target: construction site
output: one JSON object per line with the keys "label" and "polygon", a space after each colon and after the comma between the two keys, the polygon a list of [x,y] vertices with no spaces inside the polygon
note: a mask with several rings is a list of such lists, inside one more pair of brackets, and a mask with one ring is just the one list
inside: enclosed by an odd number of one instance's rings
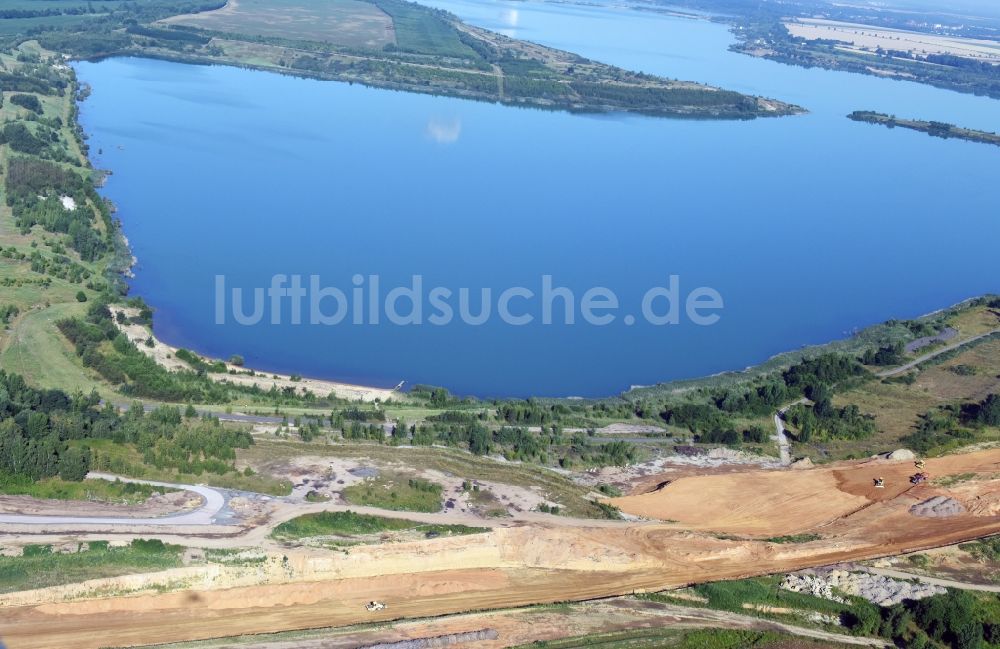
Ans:
{"label": "construction site", "polygon": [[[256,561],[191,566],[0,595],[4,637],[11,648],[132,646],[435,617],[434,621],[400,627],[399,634],[475,632],[484,620],[474,617],[448,617],[471,611],[503,610],[556,602],[597,600],[681,588],[698,583],[782,573],[920,551],[1000,533],[1000,450],[987,450],[918,461],[908,452],[821,467],[781,469],[732,468],[664,473],[658,487],[609,500],[628,520],[598,521],[522,512],[493,520],[455,510],[424,514],[378,511],[380,515],[434,523],[479,525],[482,533],[411,540],[381,540],[342,547],[291,547],[275,540],[272,532],[279,523],[307,513],[348,510],[345,504],[309,504],[246,508],[243,515],[170,526],[168,517],[153,525],[147,520],[79,519],[2,518],[5,550],[24,544],[73,545],[96,539],[156,538],[197,551],[222,550],[254,554]],[[495,632],[459,646],[514,647],[525,635]],[[934,477],[930,480],[912,480],[919,473]]]}

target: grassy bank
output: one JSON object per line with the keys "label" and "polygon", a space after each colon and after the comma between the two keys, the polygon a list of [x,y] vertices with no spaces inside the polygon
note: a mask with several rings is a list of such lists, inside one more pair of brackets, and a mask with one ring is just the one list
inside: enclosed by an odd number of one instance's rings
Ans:
{"label": "grassy bank", "polygon": [[67,481],[57,478],[34,481],[22,476],[13,476],[0,473],[0,494],[30,496],[35,498],[97,502],[120,504],[138,504],[144,502],[154,493],[170,492],[175,490],[143,484],[117,481],[113,482],[99,479],[90,479],[79,482]]}
{"label": "grassy bank", "polygon": [[271,536],[279,540],[292,541],[313,537],[332,536],[352,538],[388,532],[410,531],[432,536],[464,535],[485,532],[487,528],[479,528],[460,525],[447,525],[427,524],[406,520],[359,514],[349,512],[325,512],[297,517],[276,527]]}
{"label": "grassy bank", "polygon": [[13,592],[81,582],[87,580],[171,569],[181,566],[181,548],[164,544],[158,541],[146,541],[136,540],[126,547],[109,547],[107,542],[80,543],[75,552],[68,553],[54,550],[52,546],[42,545],[29,545],[24,548],[24,555],[17,557],[0,556],[0,592]]}

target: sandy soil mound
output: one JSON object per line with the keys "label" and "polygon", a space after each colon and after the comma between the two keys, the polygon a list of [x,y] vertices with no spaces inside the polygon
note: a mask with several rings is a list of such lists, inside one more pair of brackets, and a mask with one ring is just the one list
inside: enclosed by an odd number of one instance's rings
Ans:
{"label": "sandy soil mound", "polygon": [[970,514],[983,517],[1000,516],[1000,479],[992,479],[984,481],[967,483],[956,486],[952,490],[956,497],[960,499]]}
{"label": "sandy soil mound", "polygon": [[960,515],[966,512],[965,507],[958,501],[953,498],[942,496],[935,496],[927,500],[912,506],[909,511],[915,516],[921,517],[938,518],[945,518]]}
{"label": "sandy soil mound", "polygon": [[847,514],[867,504],[865,498],[840,491],[834,473],[827,471],[804,470],[795,472],[763,471],[733,473],[721,475],[680,478],[656,492],[614,499],[611,503],[627,513],[652,519],[673,520],[695,529],[742,534],[776,536],[810,528]]}

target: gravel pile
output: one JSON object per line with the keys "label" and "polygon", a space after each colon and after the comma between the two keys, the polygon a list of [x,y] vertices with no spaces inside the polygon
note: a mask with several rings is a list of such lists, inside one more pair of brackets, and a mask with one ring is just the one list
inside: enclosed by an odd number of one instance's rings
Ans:
{"label": "gravel pile", "polygon": [[956,516],[966,512],[965,507],[958,501],[952,498],[943,496],[936,496],[913,506],[909,510],[912,515],[921,517],[942,518]]}
{"label": "gravel pile", "polygon": [[781,586],[793,592],[805,593],[839,602],[845,601],[835,594],[835,589],[845,594],[860,597],[881,606],[891,606],[906,600],[917,600],[945,593],[945,589],[939,586],[894,579],[887,577],[865,573],[853,573],[843,570],[834,570],[825,575],[801,573],[787,575]]}

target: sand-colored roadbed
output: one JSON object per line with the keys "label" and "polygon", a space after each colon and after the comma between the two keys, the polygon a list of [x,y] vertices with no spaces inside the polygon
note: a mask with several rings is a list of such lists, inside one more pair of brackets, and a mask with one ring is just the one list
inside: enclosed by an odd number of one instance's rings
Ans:
{"label": "sand-colored roadbed", "polygon": [[[583,600],[877,557],[947,545],[1000,532],[1000,518],[986,504],[999,497],[995,477],[1000,471],[1000,449],[928,461],[927,471],[934,477],[962,476],[956,484],[931,483],[913,487],[904,480],[913,470],[913,462],[861,462],[797,471],[774,472],[748,471],[680,479],[655,493],[676,523],[593,525],[585,521],[560,520],[561,525],[527,522],[464,538],[435,539],[292,557],[302,572],[297,582],[111,597],[3,608],[3,631],[11,649],[73,646],[81,649],[131,645],[361,623],[557,601]],[[951,517],[925,518],[912,515],[911,508],[935,495],[960,499],[968,511]],[[752,530],[753,535],[813,533],[815,541],[778,543],[743,538],[726,529]],[[372,599],[388,603],[387,610],[369,614],[363,605]],[[873,475],[886,478],[887,489],[875,490],[867,483]],[[619,500],[624,508],[649,499],[639,495]]]}

